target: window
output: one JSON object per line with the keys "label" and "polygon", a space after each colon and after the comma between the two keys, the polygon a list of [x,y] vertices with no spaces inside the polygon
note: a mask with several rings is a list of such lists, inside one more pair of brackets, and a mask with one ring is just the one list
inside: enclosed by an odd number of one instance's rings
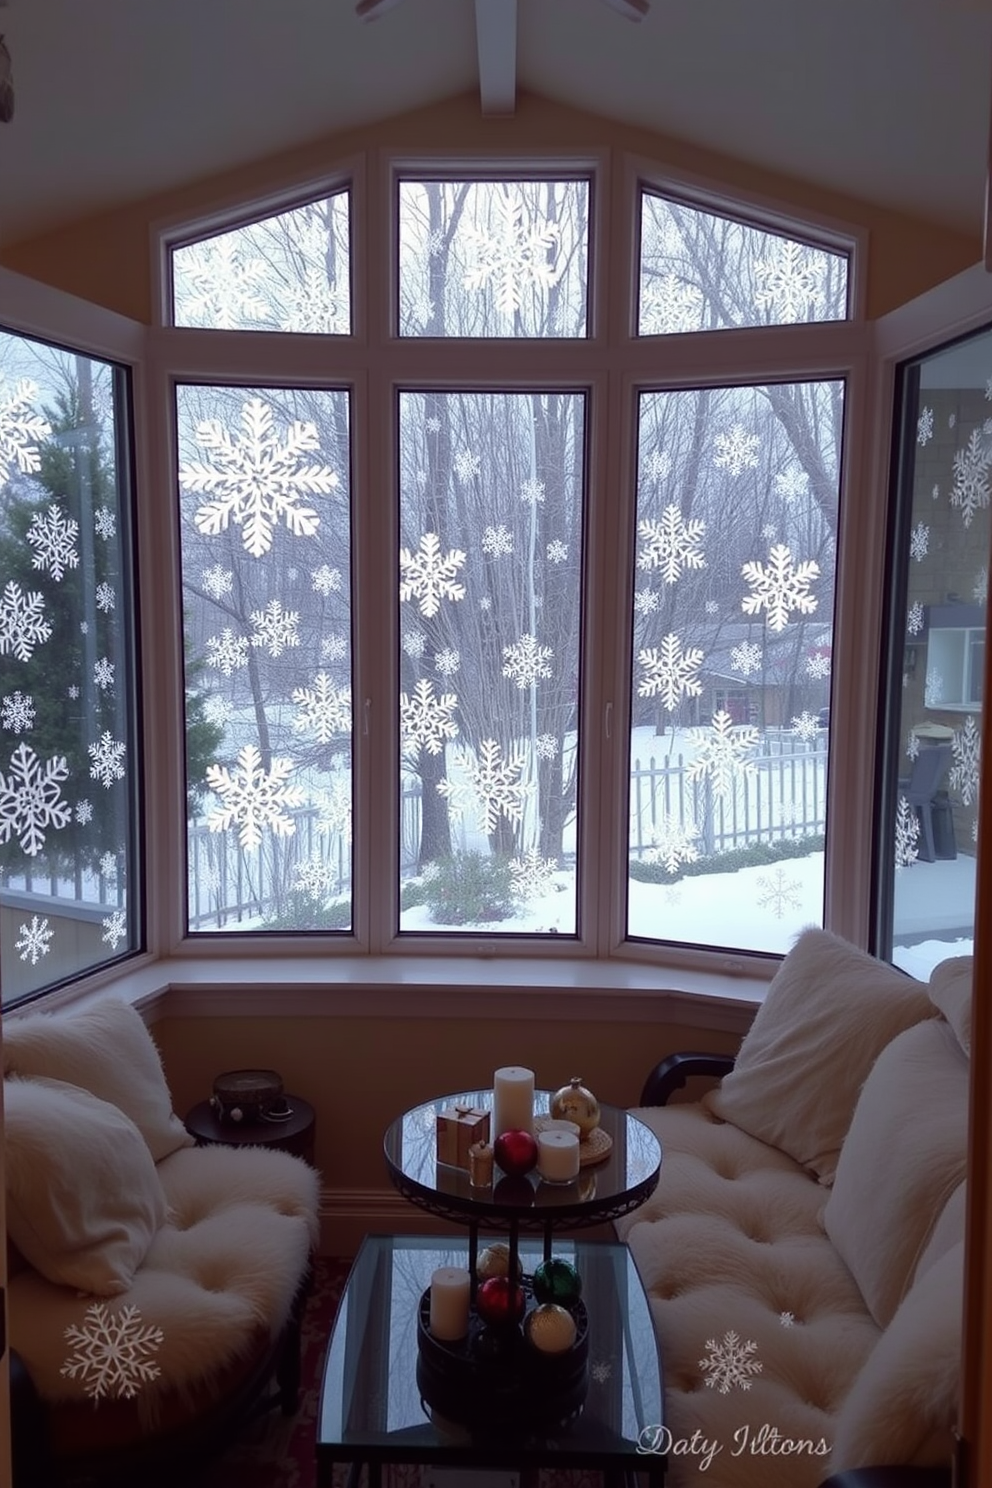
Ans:
{"label": "window", "polygon": [[71,350],[0,331],[0,978],[5,1006],[40,993],[136,950],[141,940],[137,794],[138,786],[126,372]]}

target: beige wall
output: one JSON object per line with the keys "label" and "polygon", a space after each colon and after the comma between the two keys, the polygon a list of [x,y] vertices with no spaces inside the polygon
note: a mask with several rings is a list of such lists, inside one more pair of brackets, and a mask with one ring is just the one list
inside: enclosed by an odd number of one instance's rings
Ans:
{"label": "beige wall", "polygon": [[482,118],[474,93],[357,131],[324,137],[298,149],[97,215],[1,250],[0,264],[139,320],[151,321],[150,225],[166,220],[190,217],[275,191],[292,181],[317,176],[365,149],[399,149],[408,155],[455,146],[461,151],[499,149],[507,152],[612,149],[650,158],[665,167],[702,176],[726,187],[753,193],[869,230],[870,238],[867,298],[868,316],[878,317],[980,260],[981,242],[789,177],[782,177],[680,141],[559,106],[534,95],[521,95],[515,115],[508,118]]}

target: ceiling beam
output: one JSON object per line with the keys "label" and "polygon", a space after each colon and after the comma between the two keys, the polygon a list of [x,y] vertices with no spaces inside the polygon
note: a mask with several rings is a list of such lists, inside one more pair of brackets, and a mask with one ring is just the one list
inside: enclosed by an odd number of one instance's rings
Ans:
{"label": "ceiling beam", "polygon": [[516,73],[517,0],[475,0],[475,9],[480,95],[482,115],[509,115],[515,112]]}

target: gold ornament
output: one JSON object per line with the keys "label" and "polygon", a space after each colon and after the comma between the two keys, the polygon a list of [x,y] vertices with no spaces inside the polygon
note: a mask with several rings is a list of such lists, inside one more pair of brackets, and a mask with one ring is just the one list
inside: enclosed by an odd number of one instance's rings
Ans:
{"label": "gold ornament", "polygon": [[559,1089],[552,1098],[550,1105],[550,1114],[555,1119],[572,1121],[579,1126],[581,1134],[580,1140],[585,1140],[598,1127],[600,1119],[600,1105],[595,1096],[581,1084],[581,1077],[572,1077],[570,1084]]}
{"label": "gold ornament", "polygon": [[[480,1282],[495,1277],[508,1277],[510,1253],[507,1243],[497,1242],[479,1252],[476,1267],[477,1278]],[[522,1274],[522,1266],[518,1255],[516,1271],[518,1280]]]}
{"label": "gold ornament", "polygon": [[534,1308],[527,1316],[525,1322],[525,1333],[530,1343],[543,1353],[561,1353],[571,1348],[576,1336],[576,1324],[570,1312],[559,1304],[545,1303]]}

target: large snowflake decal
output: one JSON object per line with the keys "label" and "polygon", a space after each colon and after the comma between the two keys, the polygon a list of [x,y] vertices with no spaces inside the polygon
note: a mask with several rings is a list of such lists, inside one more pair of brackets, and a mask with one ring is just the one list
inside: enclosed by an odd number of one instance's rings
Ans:
{"label": "large snowflake decal", "polygon": [[955,453],[953,460],[953,486],[950,499],[952,505],[961,509],[964,527],[970,527],[975,512],[989,506],[989,490],[988,473],[992,458],[992,452],[982,439],[979,431],[975,429],[970,436],[966,448]]}
{"label": "large snowflake decal", "polygon": [[5,729],[16,734],[33,729],[36,715],[32,697],[23,694],[18,690],[10,695],[5,695],[0,703],[0,724]]}
{"label": "large snowflake decal", "polygon": [[950,787],[960,793],[963,804],[967,806],[977,799],[979,789],[981,736],[974,716],[969,715],[961,729],[955,730],[951,743],[954,762],[948,776]]}
{"label": "large snowflake decal", "polygon": [[428,532],[421,536],[418,551],[414,553],[404,547],[399,556],[401,572],[400,601],[417,600],[421,614],[428,618],[434,616],[440,608],[442,600],[458,601],[465,597],[465,585],[456,582],[456,575],[466,561],[466,555],[462,550],[452,549],[442,556],[438,534]]}
{"label": "large snowflake decal", "polygon": [[917,813],[909,804],[903,795],[898,798],[895,827],[895,867],[897,871],[902,868],[912,866],[918,859],[918,840],[920,832],[920,825]]}
{"label": "large snowflake decal", "polygon": [[552,677],[552,670],[549,664],[553,657],[553,648],[538,644],[535,636],[525,632],[516,643],[503,648],[504,664],[502,671],[504,676],[510,679],[521,689],[536,685],[539,679],[546,679]]}
{"label": "large snowflake decal", "polygon": [[132,1399],[142,1386],[158,1377],[162,1371],[153,1357],[164,1341],[164,1332],[156,1326],[143,1324],[140,1310],[131,1304],[114,1313],[105,1303],[95,1303],[87,1308],[82,1326],[69,1325],[63,1334],[73,1350],[59,1371],[62,1375],[83,1381],[87,1394],[95,1400],[103,1398]]}
{"label": "large snowflake decal", "polygon": [[27,378],[18,382],[0,402],[0,485],[8,480],[15,466],[23,474],[36,474],[40,467],[40,457],[37,447],[38,442],[48,437],[52,431],[48,422],[42,415],[32,412],[32,406],[38,395],[38,385]]}
{"label": "large snowflake decal", "polygon": [[740,672],[744,677],[748,677],[752,672],[758,672],[762,665],[762,648],[755,643],[749,642],[743,642],[731,649],[731,663],[732,669]]}
{"label": "large snowflake decal", "polygon": [[705,1385],[725,1395],[733,1388],[750,1389],[753,1376],[762,1372],[762,1364],[753,1357],[757,1350],[757,1345],[753,1340],[743,1341],[734,1330],[728,1330],[720,1341],[712,1338],[706,1340],[707,1355],[699,1361],[699,1366],[706,1376]]}
{"label": "large snowflake decal", "polygon": [[705,305],[704,296],[697,286],[681,279],[672,271],[650,282],[642,292],[640,311],[640,327],[643,334],[674,334],[701,330]]}
{"label": "large snowflake decal", "polygon": [[770,549],[767,567],[759,562],[748,562],[742,566],[742,575],[751,587],[752,593],[742,599],[742,608],[745,613],[754,615],[765,609],[770,629],[777,631],[784,629],[789,619],[790,612],[796,610],[803,614],[811,614],[817,609],[817,601],[809,592],[809,584],[820,575],[819,565],[812,559],[794,566],[790,549],[784,544],[776,544]]}
{"label": "large snowflake decal", "polygon": [[470,261],[463,278],[464,288],[478,290],[493,285],[496,307],[510,316],[522,306],[522,290],[527,286],[550,288],[560,276],[556,264],[560,232],[557,223],[544,220],[530,225],[523,222],[524,203],[519,193],[506,184],[497,198],[497,224],[493,230],[486,231],[470,226],[464,229],[463,235]]}
{"label": "large snowflake decal", "polygon": [[124,778],[125,770],[123,762],[126,751],[125,743],[113,739],[109,731],[104,731],[96,744],[88,746],[88,752],[91,758],[90,775],[101,782],[108,790],[115,780]]}
{"label": "large snowflake decal", "polygon": [[638,695],[644,697],[659,695],[666,711],[674,711],[683,697],[700,696],[702,685],[697,674],[705,655],[700,648],[690,647],[684,652],[679,637],[673,632],[663,638],[660,648],[647,648],[639,651],[637,659],[645,674],[638,684]]}
{"label": "large snowflake decal", "polygon": [[316,426],[311,422],[293,421],[281,443],[274,429],[271,406],[256,397],[242,405],[243,434],[233,437],[215,418],[198,423],[197,439],[209,460],[189,462],[180,468],[180,481],[186,490],[215,497],[197,510],[194,520],[198,531],[212,537],[227,529],[231,521],[242,527],[243,548],[253,557],[262,557],[271,547],[274,529],[282,520],[293,537],[311,537],[316,533],[320,519],[314,508],[300,504],[305,496],[331,493],[339,484],[338,475],[326,464],[304,462],[302,455],[320,449]]}
{"label": "large snowflake decal", "polygon": [[321,670],[315,677],[313,686],[293,689],[292,699],[298,706],[298,711],[292,722],[292,728],[297,732],[314,731],[320,743],[328,743],[335,735],[349,732],[351,728],[351,691],[349,687],[337,688],[328,674]]}
{"label": "large snowflake decal", "polygon": [[65,756],[52,756],[42,764],[34,750],[21,742],[11,755],[9,776],[0,775],[0,843],[5,843],[16,835],[21,850],[34,857],[44,847],[47,830],[64,828],[71,819],[71,808],[61,800],[61,783],[68,778],[69,770]]}
{"label": "large snowflake decal", "polygon": [[261,294],[266,274],[266,264],[259,258],[245,256],[237,234],[227,234],[195,244],[185,250],[176,264],[176,302],[185,322],[214,329],[242,329],[246,320],[269,321],[272,314],[271,305]]}
{"label": "large snowflake decal", "polygon": [[29,961],[33,965],[37,964],[38,960],[49,953],[50,943],[54,936],[54,930],[50,929],[48,918],[40,919],[37,915],[33,915],[30,924],[25,923],[20,926],[21,937],[15,943],[15,949],[19,952],[21,961]]}
{"label": "large snowflake decal", "polygon": [[285,611],[279,599],[273,599],[262,611],[253,611],[250,616],[254,629],[251,639],[252,648],[264,647],[270,656],[275,658],[281,655],[284,649],[298,647],[301,642],[298,631],[299,612]]}
{"label": "large snowflake decal", "polygon": [[675,817],[665,814],[651,835],[650,846],[645,855],[645,861],[661,863],[669,873],[675,873],[680,863],[689,863],[698,860],[696,841],[700,835],[694,822],[683,823]]}
{"label": "large snowflake decal", "polygon": [[334,283],[329,282],[325,265],[307,261],[301,278],[285,292],[283,313],[280,318],[282,329],[289,332],[312,334],[347,334],[349,330],[348,294]]}
{"label": "large snowflake decal", "polygon": [[710,729],[693,730],[699,746],[695,755],[686,768],[686,777],[688,781],[709,780],[714,796],[726,801],[732,800],[738,779],[754,772],[756,767],[747,756],[758,742],[758,730],[752,726],[735,726],[729,714],[721,709],[714,715]]}
{"label": "large snowflake decal", "polygon": [[15,581],[8,581],[0,598],[0,655],[11,653],[19,660],[28,661],[35,647],[47,641],[52,633],[52,627],[44,617],[45,604],[43,595],[38,591],[29,591],[26,595]]}
{"label": "large snowflake decal", "polygon": [[705,567],[705,559],[699,545],[705,532],[705,521],[695,519],[685,522],[678,506],[673,503],[666,506],[660,521],[646,520],[638,522],[638,531],[643,544],[636,561],[641,569],[660,569],[664,581],[669,584],[675,583],[684,571],[689,569],[698,570]]}
{"label": "large snowflake decal", "polygon": [[514,744],[507,759],[503,760],[501,747],[496,740],[488,739],[481,742],[476,760],[464,754],[458,762],[467,778],[463,781],[454,781],[446,776],[437,783],[438,792],[448,800],[452,814],[458,818],[470,805],[477,809],[479,829],[489,834],[493,833],[501,816],[513,823],[519,823],[522,818],[525,802],[534,792],[534,783],[519,780],[527,761],[523,747]]}
{"label": "large snowflake decal", "polygon": [[781,919],[787,908],[798,909],[801,905],[801,884],[799,880],[791,880],[786,877],[785,870],[780,867],[770,876],[760,875],[757,880],[757,886],[760,892],[757,897],[759,907],[771,909],[776,918]]}
{"label": "large snowflake decal", "polygon": [[440,754],[446,740],[458,736],[459,728],[452,715],[458,701],[455,693],[435,694],[433,683],[427,679],[419,679],[415,685],[412,696],[403,691],[400,698],[400,719],[404,752],[415,756],[422,748],[432,755]]}
{"label": "large snowflake decal", "polygon": [[517,898],[524,900],[538,898],[548,893],[554,886],[557,863],[554,858],[543,858],[538,848],[529,848],[522,855],[513,857],[510,861],[509,868],[512,891]]}
{"label": "large snowflake decal", "polygon": [[35,550],[32,560],[32,566],[49,572],[55,581],[60,582],[67,569],[75,569],[80,561],[75,545],[79,530],[78,523],[73,519],[63,516],[58,506],[53,503],[44,514],[36,513],[33,517],[26,536],[28,542]]}
{"label": "large snowflake decal", "polygon": [[715,441],[717,452],[714,456],[714,465],[727,469],[732,476],[739,476],[745,469],[757,467],[758,462],[758,451],[760,442],[757,435],[749,434],[740,423],[735,423],[728,432],[717,435]]}
{"label": "large snowflake decal", "polygon": [[206,645],[207,663],[219,669],[226,676],[231,676],[236,669],[246,666],[248,662],[249,643],[247,638],[236,636],[231,627],[225,627],[221,635],[208,638]]}
{"label": "large snowflake decal", "polygon": [[270,772],[263,768],[259,748],[248,744],[238,753],[237,769],[233,775],[225,766],[209,765],[206,774],[207,785],[222,799],[223,806],[208,813],[207,821],[210,831],[219,832],[238,825],[240,846],[247,849],[257,848],[262,840],[263,828],[267,826],[278,836],[293,836],[297,826],[286,810],[301,806],[306,798],[303,788],[285,783],[294,768],[291,759],[273,758]]}
{"label": "large snowflake decal", "polygon": [[777,246],[773,257],[755,262],[755,271],[759,286],[753,294],[756,306],[770,310],[778,322],[789,324],[815,319],[821,311],[825,300],[823,287],[827,261],[825,255],[793,240],[782,240]]}

